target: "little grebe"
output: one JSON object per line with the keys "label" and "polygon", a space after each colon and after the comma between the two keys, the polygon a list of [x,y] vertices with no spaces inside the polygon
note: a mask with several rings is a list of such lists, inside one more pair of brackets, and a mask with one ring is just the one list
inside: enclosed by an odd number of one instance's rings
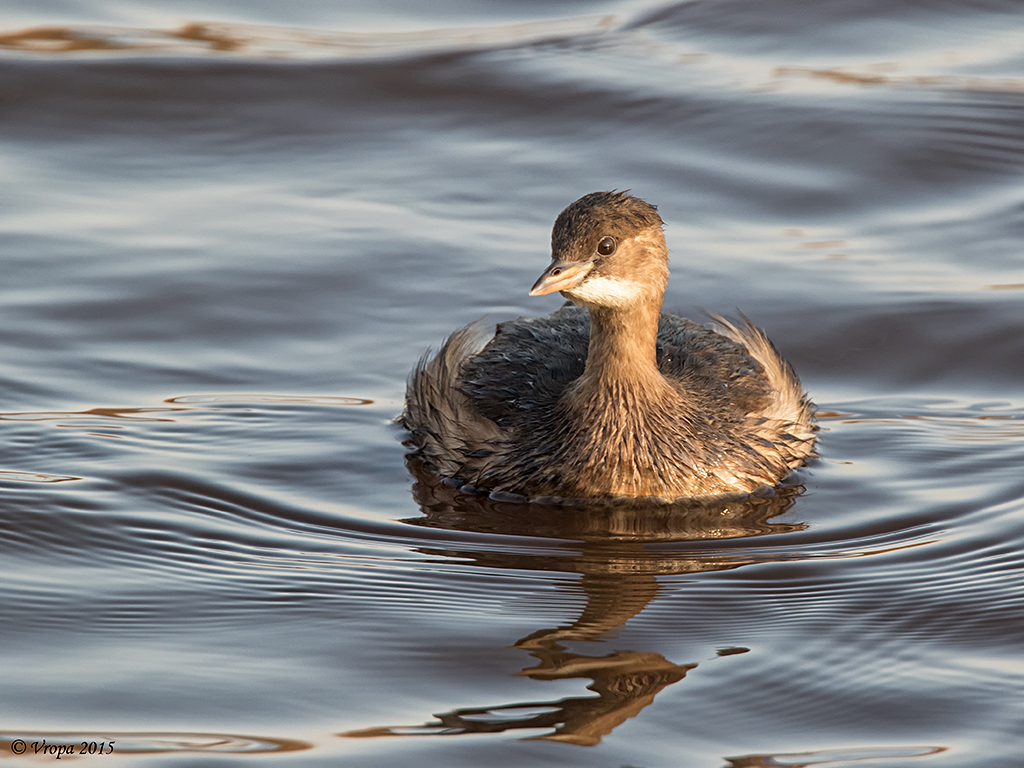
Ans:
{"label": "little grebe", "polygon": [[434,358],[424,357],[412,372],[400,424],[408,429],[425,462],[442,477],[498,499],[543,501],[648,496],[663,500],[751,491],[776,484],[810,455],[814,444],[813,409],[795,373],[761,330],[748,323],[737,326],[718,318],[718,332],[660,310],[668,277],[668,255],[661,218],[653,205],[622,192],[594,192],[572,203],[557,217],[552,234],[552,261],[529,292],[535,297],[557,291],[573,302],[545,317],[503,322],[481,350],[474,325],[454,332]]}

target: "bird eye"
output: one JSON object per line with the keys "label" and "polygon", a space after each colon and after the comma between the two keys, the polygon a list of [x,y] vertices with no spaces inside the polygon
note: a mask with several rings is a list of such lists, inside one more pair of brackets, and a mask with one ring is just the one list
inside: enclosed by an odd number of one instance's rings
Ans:
{"label": "bird eye", "polygon": [[606,256],[612,254],[616,249],[617,244],[615,239],[609,236],[603,238],[599,243],[597,247],[597,251],[599,255]]}

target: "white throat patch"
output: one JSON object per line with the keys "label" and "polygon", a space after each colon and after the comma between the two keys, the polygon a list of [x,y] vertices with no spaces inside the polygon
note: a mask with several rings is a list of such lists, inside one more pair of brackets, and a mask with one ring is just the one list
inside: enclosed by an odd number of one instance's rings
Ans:
{"label": "white throat patch", "polygon": [[632,281],[601,276],[592,276],[585,279],[581,285],[573,289],[570,295],[574,298],[578,298],[583,302],[603,306],[622,308],[638,304],[643,296],[643,289],[641,285]]}

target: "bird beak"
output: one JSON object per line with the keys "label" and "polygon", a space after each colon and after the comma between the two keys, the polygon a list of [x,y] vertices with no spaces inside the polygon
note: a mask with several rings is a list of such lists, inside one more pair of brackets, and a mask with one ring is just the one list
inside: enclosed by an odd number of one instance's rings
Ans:
{"label": "bird beak", "polygon": [[556,291],[563,291],[570,290],[578,285],[594,266],[591,262],[576,262],[557,260],[552,262],[535,283],[529,292],[529,296],[540,296],[552,293]]}

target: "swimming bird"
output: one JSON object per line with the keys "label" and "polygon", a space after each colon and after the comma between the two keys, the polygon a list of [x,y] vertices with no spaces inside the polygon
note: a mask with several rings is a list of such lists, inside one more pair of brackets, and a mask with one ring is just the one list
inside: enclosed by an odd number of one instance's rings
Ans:
{"label": "swimming bird", "polygon": [[409,377],[404,411],[397,421],[407,429],[425,464],[448,482],[499,500],[542,502],[645,497],[660,502],[750,492],[777,484],[812,454],[815,437],[812,406],[795,372],[764,334],[746,319],[738,325],[714,316],[715,330],[661,310],[669,273],[663,222],[655,206],[625,192],[606,191],[587,194],[560,212],[552,230],[552,261],[528,293],[534,297],[558,291],[571,302],[547,316],[500,323],[487,343],[474,323],[453,333],[435,356],[424,355]]}

